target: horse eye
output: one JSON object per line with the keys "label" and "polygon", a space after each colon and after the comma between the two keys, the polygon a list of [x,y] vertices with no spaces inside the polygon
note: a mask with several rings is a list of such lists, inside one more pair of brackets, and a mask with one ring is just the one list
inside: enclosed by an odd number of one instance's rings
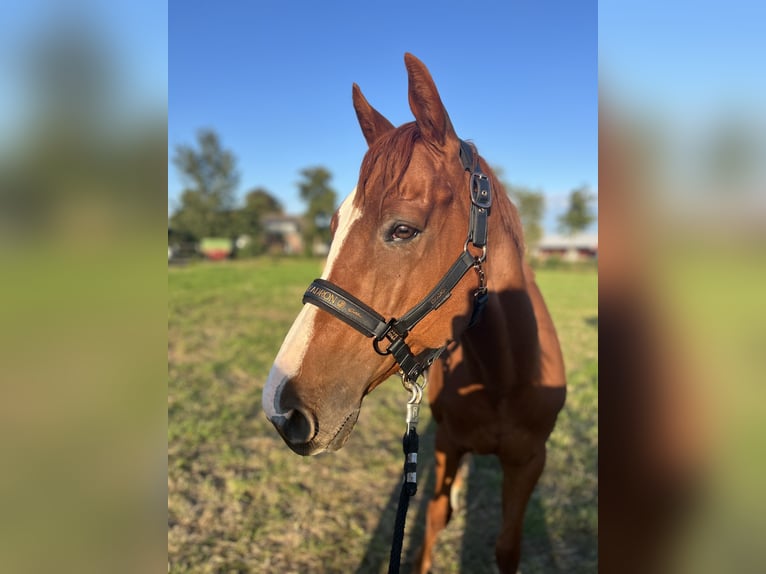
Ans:
{"label": "horse eye", "polygon": [[390,236],[393,241],[397,241],[408,240],[413,238],[419,234],[419,230],[415,228],[408,225],[402,224],[398,224],[393,227],[391,231]]}

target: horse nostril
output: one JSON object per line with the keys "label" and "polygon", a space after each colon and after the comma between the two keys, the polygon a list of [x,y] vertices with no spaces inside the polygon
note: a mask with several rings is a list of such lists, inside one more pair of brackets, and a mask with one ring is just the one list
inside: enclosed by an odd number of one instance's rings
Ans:
{"label": "horse nostril", "polygon": [[290,444],[297,445],[308,443],[313,439],[316,433],[316,427],[313,417],[298,409],[293,409],[286,414],[288,415],[273,417],[272,422],[282,435]]}

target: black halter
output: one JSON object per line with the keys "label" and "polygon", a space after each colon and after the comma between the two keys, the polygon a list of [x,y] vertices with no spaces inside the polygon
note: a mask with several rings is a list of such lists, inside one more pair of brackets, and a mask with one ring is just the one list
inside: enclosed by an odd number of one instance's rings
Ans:
{"label": "black halter", "polygon": [[[386,321],[384,317],[352,295],[327,280],[315,279],[303,295],[303,303],[310,303],[330,313],[368,337],[372,337],[374,350],[381,355],[392,354],[407,381],[415,381],[433,362],[445,348],[428,349],[416,356],[405,341],[408,334],[424,317],[441,306],[451,295],[453,290],[469,269],[474,268],[478,274],[481,284],[474,294],[474,306],[469,326],[476,322],[488,298],[482,264],[486,258],[488,226],[488,218],[492,201],[491,187],[488,176],[481,170],[474,147],[460,140],[460,158],[465,170],[471,172],[470,185],[471,207],[468,233],[463,251],[447,272],[431,291],[419,303],[398,319],[392,318]],[[483,250],[480,256],[471,255],[468,244]],[[388,341],[388,346],[381,348],[384,339]]]}

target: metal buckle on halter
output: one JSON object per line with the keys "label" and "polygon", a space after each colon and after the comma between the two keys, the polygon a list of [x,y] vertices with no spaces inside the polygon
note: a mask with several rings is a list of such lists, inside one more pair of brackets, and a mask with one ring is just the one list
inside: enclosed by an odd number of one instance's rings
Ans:
{"label": "metal buckle on halter", "polygon": [[[396,329],[395,325],[398,321],[394,318],[392,318],[386,323],[386,327],[381,334],[373,338],[372,344],[375,351],[379,354],[383,356],[391,354],[391,346],[399,339],[406,337],[407,333],[400,334]],[[382,350],[379,345],[382,340],[386,338],[389,342],[389,346]]]}
{"label": "metal buckle on halter", "polygon": [[492,203],[491,184],[487,175],[478,171],[474,171],[471,175],[471,181],[470,185],[471,193],[471,199],[473,204],[482,209],[489,209]]}

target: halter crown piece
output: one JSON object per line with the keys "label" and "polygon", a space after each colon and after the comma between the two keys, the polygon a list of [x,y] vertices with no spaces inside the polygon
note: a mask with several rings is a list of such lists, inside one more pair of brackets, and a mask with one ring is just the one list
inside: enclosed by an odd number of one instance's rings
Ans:
{"label": "halter crown piece", "polygon": [[[424,317],[441,306],[451,295],[454,288],[470,269],[476,269],[481,284],[474,294],[474,305],[469,327],[476,323],[488,298],[482,263],[486,260],[488,227],[488,218],[492,202],[492,193],[489,178],[480,168],[477,155],[472,145],[460,140],[460,158],[465,170],[470,172],[470,186],[471,206],[468,233],[463,251],[439,282],[420,302],[398,319],[392,318],[388,320],[364,303],[338,286],[324,279],[315,279],[304,293],[303,302],[312,304],[330,313],[366,336],[373,338],[372,344],[375,351],[382,355],[392,355],[400,369],[403,382],[410,391],[409,382],[414,383],[443,351],[446,345],[436,349],[427,349],[418,355],[414,354],[406,342],[407,335]],[[469,250],[469,244],[482,250],[480,257],[472,255]]]}

